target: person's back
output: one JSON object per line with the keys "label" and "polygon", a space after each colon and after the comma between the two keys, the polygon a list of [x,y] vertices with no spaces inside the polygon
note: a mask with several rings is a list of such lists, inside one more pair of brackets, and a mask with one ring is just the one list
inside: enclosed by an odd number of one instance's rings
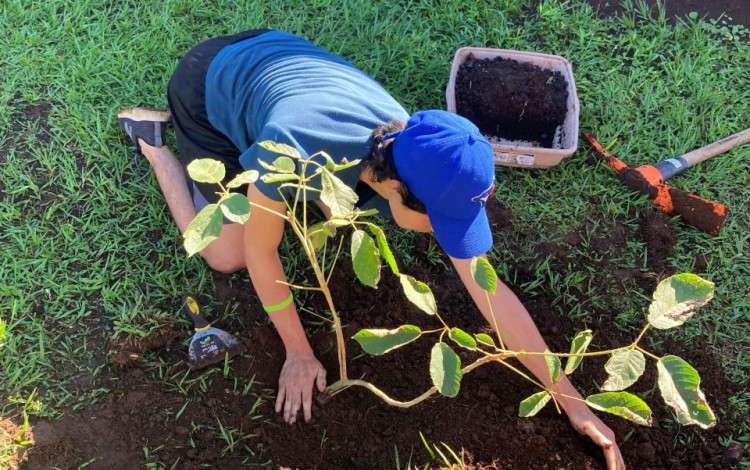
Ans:
{"label": "person's back", "polygon": [[[228,46],[219,53],[209,67],[206,82],[206,108],[209,120],[214,127],[226,135],[241,150],[240,162],[244,168],[262,170],[256,161],[260,158],[268,162],[276,157],[254,143],[269,140],[295,146],[304,156],[324,151],[337,161],[345,158],[352,160],[368,156],[373,144],[371,136],[373,129],[393,119],[406,121],[409,116],[400,104],[376,81],[343,59],[311,44],[306,40],[285,32],[272,31],[257,37]],[[277,199],[278,195],[266,193],[270,197]]]}

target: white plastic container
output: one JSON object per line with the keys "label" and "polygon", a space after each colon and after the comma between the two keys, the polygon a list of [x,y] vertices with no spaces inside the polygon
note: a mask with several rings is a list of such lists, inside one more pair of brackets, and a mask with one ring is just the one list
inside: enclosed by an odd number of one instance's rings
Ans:
{"label": "white plastic container", "polygon": [[572,68],[569,62],[561,56],[501,49],[466,47],[456,50],[446,91],[447,110],[456,113],[455,86],[456,78],[459,68],[471,54],[477,60],[501,57],[523,63],[530,63],[541,68],[560,72],[566,80],[568,87],[567,114],[563,124],[558,129],[551,148],[533,146],[529,141],[514,141],[487,136],[492,144],[496,165],[526,168],[546,168],[556,165],[576,151],[578,144],[580,106],[576,91]]}

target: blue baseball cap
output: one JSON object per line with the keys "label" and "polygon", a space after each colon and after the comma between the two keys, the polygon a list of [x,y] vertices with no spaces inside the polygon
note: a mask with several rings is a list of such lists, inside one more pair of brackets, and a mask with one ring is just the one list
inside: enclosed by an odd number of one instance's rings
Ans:
{"label": "blue baseball cap", "polygon": [[487,200],[494,191],[495,169],[492,147],[476,126],[468,120],[456,114],[439,110],[428,110],[415,113],[408,121],[405,129],[385,136],[385,138],[394,138],[393,145],[394,160],[398,173],[411,192],[424,204],[436,238],[441,247],[453,258],[466,259],[486,253],[492,247],[492,236],[485,208]]}

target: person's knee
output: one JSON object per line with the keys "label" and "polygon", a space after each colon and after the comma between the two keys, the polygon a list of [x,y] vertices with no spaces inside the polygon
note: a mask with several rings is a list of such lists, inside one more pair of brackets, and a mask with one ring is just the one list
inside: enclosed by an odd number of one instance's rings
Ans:
{"label": "person's knee", "polygon": [[244,250],[243,246],[244,232],[243,226],[238,224],[228,224],[223,227],[221,235],[207,246],[200,253],[201,256],[212,270],[226,274],[230,274],[245,268]]}
{"label": "person's knee", "polygon": [[207,256],[202,254],[202,256],[211,269],[220,273],[227,274],[231,274],[245,268],[244,259],[240,259],[227,257]]}

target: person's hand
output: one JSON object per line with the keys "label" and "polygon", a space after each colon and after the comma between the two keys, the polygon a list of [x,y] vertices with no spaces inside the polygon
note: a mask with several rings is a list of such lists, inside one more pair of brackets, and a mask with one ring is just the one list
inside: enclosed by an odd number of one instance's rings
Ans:
{"label": "person's hand", "polygon": [[319,361],[313,356],[288,356],[282,368],[279,380],[279,389],[275,405],[275,410],[278,414],[283,409],[283,416],[285,421],[291,425],[295,422],[301,405],[305,421],[311,419],[311,413],[313,390],[313,385],[317,385],[318,391],[322,392],[326,386],[326,372]]}
{"label": "person's hand", "polygon": [[625,470],[625,464],[620,451],[616,443],[614,432],[607,426],[587,407],[583,407],[575,412],[568,412],[569,419],[573,427],[582,435],[588,436],[595,444],[602,447],[607,464],[607,470]]}

